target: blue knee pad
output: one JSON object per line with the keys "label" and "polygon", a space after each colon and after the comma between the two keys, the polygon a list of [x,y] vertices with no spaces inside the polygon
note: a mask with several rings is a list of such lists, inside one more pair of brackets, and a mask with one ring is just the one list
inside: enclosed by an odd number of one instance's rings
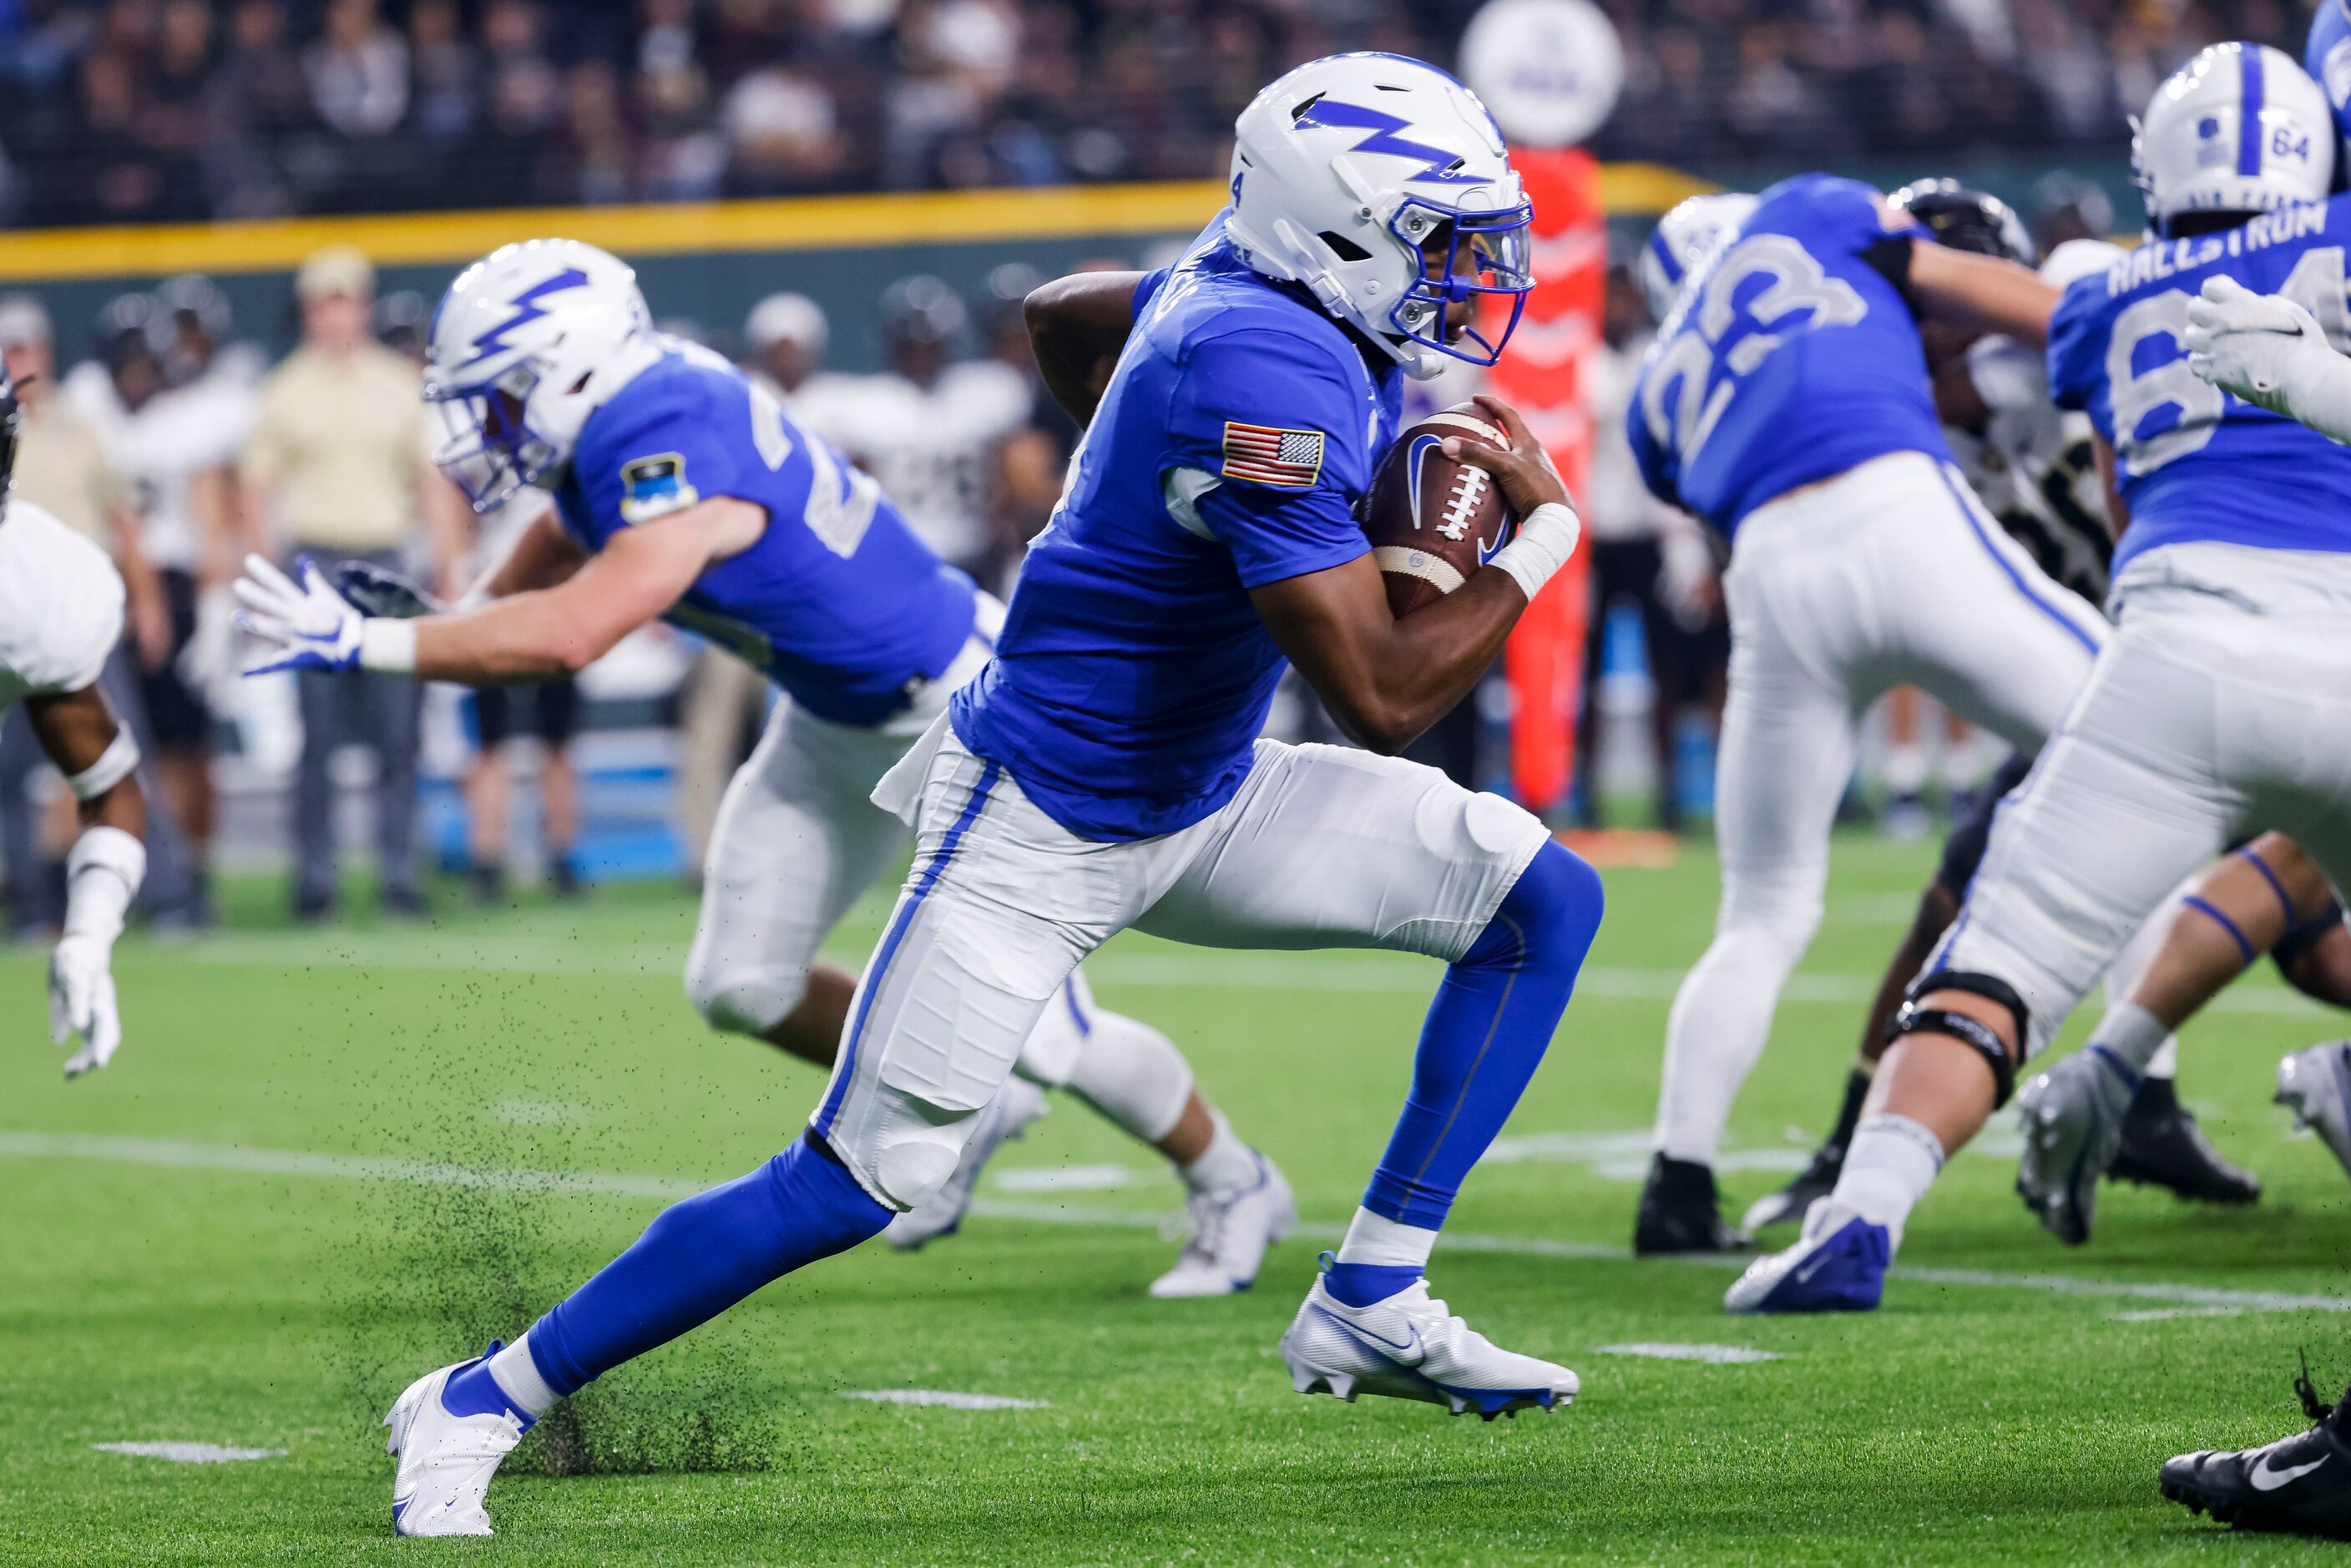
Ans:
{"label": "blue knee pad", "polygon": [[1468,952],[1449,968],[1424,1021],[1408,1101],[1363,1201],[1366,1209],[1400,1223],[1429,1229],[1440,1226],[1463,1179],[1499,1133],[1548,1047],[1602,918],[1605,894],[1593,868],[1555,841],[1547,841],[1533,857]]}

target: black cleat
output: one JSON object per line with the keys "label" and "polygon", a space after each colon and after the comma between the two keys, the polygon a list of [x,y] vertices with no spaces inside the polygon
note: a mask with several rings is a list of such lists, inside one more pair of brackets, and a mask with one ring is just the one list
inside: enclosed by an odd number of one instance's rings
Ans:
{"label": "black cleat", "polygon": [[1712,1169],[1701,1164],[1673,1159],[1660,1154],[1654,1157],[1636,1215],[1634,1251],[1638,1256],[1741,1251],[1747,1248],[1750,1239],[1720,1219],[1718,1193]]}
{"label": "black cleat", "polygon": [[2125,1115],[2118,1152],[2107,1173],[2109,1179],[2163,1187],[2184,1200],[2229,1205],[2252,1205],[2262,1191],[2258,1178],[2222,1157],[2179,1101],[2170,1079],[2147,1078]]}
{"label": "black cleat", "polygon": [[1740,1222],[1742,1229],[1750,1235],[1773,1225],[1802,1222],[1812,1203],[1832,1192],[1840,1176],[1846,1151],[1841,1144],[1826,1144],[1818,1150],[1806,1168],[1782,1188],[1757,1200],[1747,1209]]}
{"label": "black cleat", "polygon": [[2161,1494],[2196,1512],[2209,1512],[2216,1521],[2249,1531],[2294,1532],[2351,1539],[2351,1435],[2345,1406],[2351,1406],[2351,1392],[2332,1410],[2321,1403],[2308,1379],[2306,1365],[2295,1386],[2306,1415],[2316,1424],[2312,1428],[2260,1448],[2232,1452],[2203,1450],[2166,1460],[2160,1470]]}

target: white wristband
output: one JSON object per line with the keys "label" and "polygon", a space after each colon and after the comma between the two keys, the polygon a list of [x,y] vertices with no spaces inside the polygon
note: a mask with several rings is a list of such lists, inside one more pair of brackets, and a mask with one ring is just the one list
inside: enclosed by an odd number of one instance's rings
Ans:
{"label": "white wristband", "polygon": [[110,944],[121,933],[129,906],[143,878],[147,857],[142,841],[121,829],[102,825],[87,828],[75,841],[68,856],[68,900],[63,929],[67,935],[89,936]]}
{"label": "white wristband", "polygon": [[380,673],[413,674],[416,668],[417,631],[413,621],[372,617],[361,622],[358,663],[361,669]]}
{"label": "white wristband", "polygon": [[1520,524],[1515,537],[1489,560],[1488,565],[1508,572],[1519,584],[1531,603],[1553,575],[1565,565],[1577,546],[1582,529],[1580,519],[1570,505],[1548,502],[1535,508]]}

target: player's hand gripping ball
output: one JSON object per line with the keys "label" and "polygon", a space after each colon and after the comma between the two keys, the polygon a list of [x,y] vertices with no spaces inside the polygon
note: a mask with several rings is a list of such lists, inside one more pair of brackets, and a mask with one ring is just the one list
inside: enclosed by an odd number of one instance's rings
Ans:
{"label": "player's hand gripping ball", "polygon": [[1567,499],[1565,489],[1546,456],[1514,413],[1492,398],[1479,398],[1431,415],[1402,432],[1376,471],[1364,509],[1364,528],[1383,577],[1392,613],[1400,618],[1458,589],[1513,537],[1520,518],[1545,501]]}

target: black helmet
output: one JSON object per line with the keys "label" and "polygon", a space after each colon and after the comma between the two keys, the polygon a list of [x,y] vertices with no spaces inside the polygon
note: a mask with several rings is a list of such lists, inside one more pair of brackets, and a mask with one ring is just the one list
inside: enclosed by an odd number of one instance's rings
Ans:
{"label": "black helmet", "polygon": [[2008,204],[1991,193],[1946,177],[1917,180],[1889,195],[1889,204],[1926,226],[1939,244],[1959,250],[2002,257],[2030,267],[2038,264],[2038,252],[2022,221]]}
{"label": "black helmet", "polygon": [[962,299],[944,281],[931,275],[916,275],[893,283],[882,297],[880,311],[884,340],[891,344],[919,343],[950,346],[963,334],[967,314]]}

